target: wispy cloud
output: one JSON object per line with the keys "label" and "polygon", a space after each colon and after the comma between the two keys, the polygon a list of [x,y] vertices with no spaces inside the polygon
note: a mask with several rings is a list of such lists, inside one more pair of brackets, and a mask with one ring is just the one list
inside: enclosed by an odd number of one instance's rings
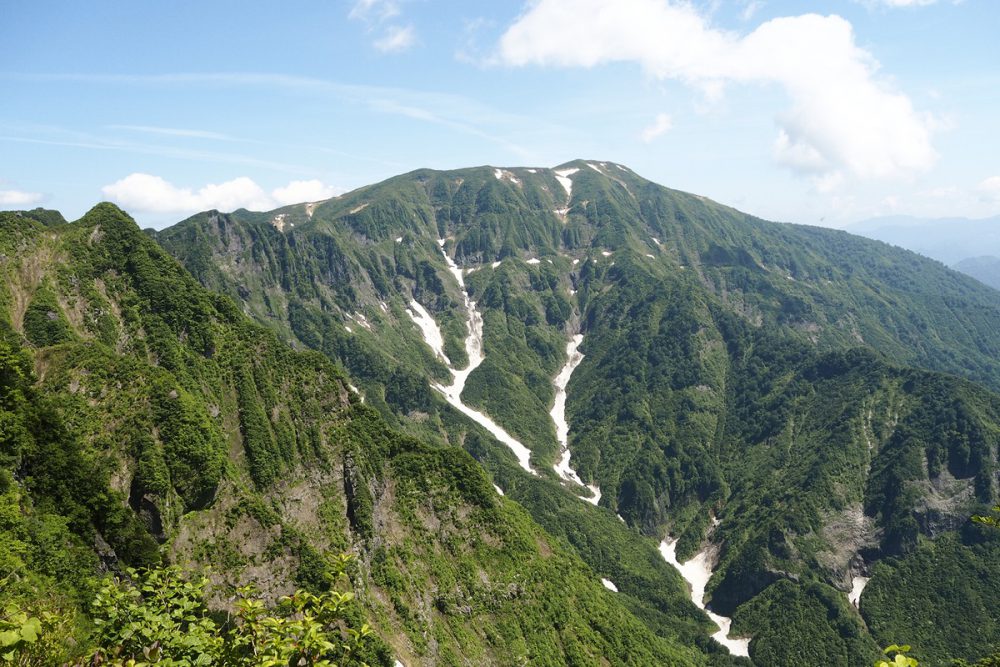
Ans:
{"label": "wispy cloud", "polygon": [[265,168],[286,173],[307,174],[313,170],[297,165],[266,160],[240,154],[184,149],[176,147],[120,141],[78,133],[68,133],[63,137],[0,135],[0,142],[12,142],[107,151],[116,151],[208,162],[213,162]]}
{"label": "wispy cloud", "polygon": [[399,3],[395,0],[358,0],[352,7],[348,15],[352,19],[385,21],[394,18],[400,14],[400,10]]}
{"label": "wispy cloud", "polygon": [[123,130],[141,133],[175,137],[213,140],[224,141],[237,141],[232,137],[225,134],[210,131],[186,129],[141,125],[108,125],[109,129]]}
{"label": "wispy cloud", "polygon": [[643,142],[649,143],[660,136],[672,129],[673,125],[672,119],[670,115],[665,113],[661,113],[657,115],[652,124],[644,128],[640,136]]}
{"label": "wispy cloud", "polygon": [[478,137],[502,147],[522,159],[535,158],[535,152],[503,136],[505,131],[517,132],[528,126],[539,132],[554,133],[565,131],[562,127],[484,105],[463,95],[393,87],[347,84],[325,79],[279,74],[244,72],[218,72],[214,73],[169,73],[150,75],[49,73],[45,74],[0,73],[0,79],[40,81],[68,81],[97,84],[163,87],[172,86],[255,87],[318,97],[323,96],[351,104],[362,105],[376,112],[397,115],[450,128],[462,133]]}
{"label": "wispy cloud", "polygon": [[401,15],[400,3],[396,0],[358,0],[352,7],[348,14],[348,18],[365,22],[368,32],[377,36],[371,41],[374,48],[383,53],[398,53],[410,49],[417,41],[416,30],[412,24],[402,24],[397,20]]}
{"label": "wispy cloud", "polygon": [[384,35],[373,42],[373,46],[382,53],[392,53],[404,51],[410,48],[415,42],[416,36],[415,31],[412,25],[405,26],[391,26],[385,30]]}

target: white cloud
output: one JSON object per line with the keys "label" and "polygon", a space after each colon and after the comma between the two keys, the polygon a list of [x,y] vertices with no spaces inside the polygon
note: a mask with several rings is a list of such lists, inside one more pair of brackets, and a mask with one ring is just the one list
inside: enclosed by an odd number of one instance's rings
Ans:
{"label": "white cloud", "polygon": [[993,201],[1000,202],[1000,176],[994,176],[985,179],[978,185],[977,190],[984,201]]}
{"label": "white cloud", "polygon": [[934,4],[938,0],[862,0],[868,4],[879,4],[894,8],[924,6]]}
{"label": "white cloud", "polygon": [[413,26],[389,26],[385,31],[383,36],[373,42],[373,46],[379,51],[385,53],[392,53],[405,51],[415,43],[416,36]]}
{"label": "white cloud", "polygon": [[349,13],[349,18],[369,21],[373,20],[386,21],[399,15],[400,11],[398,2],[394,0],[358,0],[352,7]]}
{"label": "white cloud", "polygon": [[39,193],[28,192],[16,190],[0,190],[0,205],[5,206],[25,206],[35,204],[41,201],[44,197]]}
{"label": "white cloud", "polygon": [[162,135],[186,138],[208,139],[212,140],[229,141],[234,141],[234,139],[228,135],[210,131],[142,125],[109,125],[109,129],[118,129],[149,134]]}
{"label": "white cloud", "polygon": [[769,20],[745,36],[716,28],[690,3],[667,0],[537,0],[501,35],[498,61],[514,66],[539,65],[588,68],[611,62],[635,62],[655,78],[678,80],[711,97],[719,96],[727,83],[780,85],[791,103],[776,119],[779,127],[774,149],[777,162],[796,171],[823,178],[826,186],[848,175],[867,179],[897,176],[928,169],[938,157],[930,142],[935,119],[914,109],[909,98],[875,76],[879,66],[871,54],[856,44],[851,24],[841,17],[810,14]]}
{"label": "white cloud", "polygon": [[241,208],[259,211],[270,210],[281,205],[326,199],[337,194],[334,189],[317,180],[294,181],[283,187],[276,188],[270,195],[249,177],[241,177],[218,184],[208,184],[196,190],[177,186],[158,176],[140,173],[134,173],[101,189],[104,196],[130,211],[146,213],[188,213],[211,209],[230,211]]}
{"label": "white cloud", "polygon": [[657,115],[652,124],[644,128],[640,136],[643,142],[648,143],[672,129],[673,125],[671,116],[665,113],[661,113]]}
{"label": "white cloud", "polygon": [[350,19],[362,21],[367,24],[369,34],[378,28],[379,36],[371,42],[374,48],[383,53],[398,53],[407,50],[416,43],[416,31],[412,25],[388,24],[400,16],[401,12],[398,0],[358,0],[352,7],[348,15]]}
{"label": "white cloud", "polygon": [[314,179],[302,181],[293,181],[286,186],[277,188],[272,191],[272,196],[279,204],[286,205],[298,203],[319,201],[332,198],[338,194],[337,190],[331,186],[326,185],[318,180]]}

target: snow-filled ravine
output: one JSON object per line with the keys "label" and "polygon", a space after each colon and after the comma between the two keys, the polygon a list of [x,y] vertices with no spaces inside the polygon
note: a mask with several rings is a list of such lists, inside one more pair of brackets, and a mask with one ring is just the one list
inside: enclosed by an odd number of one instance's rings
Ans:
{"label": "snow-filled ravine", "polygon": [[437,383],[432,383],[432,387],[441,393],[447,402],[490,432],[494,437],[512,450],[522,468],[534,474],[529,462],[531,450],[513,437],[487,415],[465,404],[461,399],[462,392],[469,376],[484,360],[483,342],[483,318],[470,298],[464,282],[463,272],[446,253],[444,249],[445,239],[439,239],[438,242],[450,271],[455,277],[462,290],[467,318],[466,323],[468,334],[465,340],[465,348],[469,361],[466,367],[460,370],[454,368],[443,352],[443,345],[440,331],[430,314],[415,302],[411,302],[412,311],[407,311],[420,329],[426,343],[445,362],[452,374],[452,383],[447,387]]}
{"label": "snow-filled ravine", "polygon": [[702,609],[720,629],[712,637],[729,650],[732,655],[748,657],[749,639],[742,638],[732,639],[727,637],[732,623],[730,618],[721,616],[707,609],[704,604],[705,588],[712,574],[711,551],[707,548],[683,564],[678,561],[676,555],[676,539],[661,541],[660,550],[663,558],[679,572],[691,588],[691,598],[695,605]]}
{"label": "snow-filled ravine", "polygon": [[852,590],[848,595],[848,599],[855,608],[859,608],[861,594],[871,578],[858,575],[852,578]]}
{"label": "snow-filled ravine", "polygon": [[557,437],[560,447],[560,460],[553,466],[558,475],[564,479],[586,487],[594,494],[589,498],[583,499],[597,506],[601,497],[601,490],[596,486],[586,485],[570,466],[571,453],[568,447],[568,433],[569,429],[565,414],[567,397],[566,389],[573,372],[582,361],[584,356],[578,349],[583,339],[583,334],[577,334],[568,342],[566,347],[567,359],[566,363],[554,379],[555,395],[554,403],[550,412],[555,428]]}

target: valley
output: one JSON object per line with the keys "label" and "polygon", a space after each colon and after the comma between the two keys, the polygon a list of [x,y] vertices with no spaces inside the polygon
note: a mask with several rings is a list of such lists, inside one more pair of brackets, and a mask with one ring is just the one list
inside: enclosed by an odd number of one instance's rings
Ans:
{"label": "valley", "polygon": [[[807,658],[845,666],[869,662],[891,641],[911,641],[922,665],[986,655],[998,621],[987,590],[967,594],[963,606],[927,578],[937,554],[950,554],[958,580],[992,576],[1000,549],[996,536],[967,520],[997,501],[1000,433],[1000,300],[993,291],[916,255],[834,231],[764,222],[702,198],[661,187],[612,162],[576,161],[552,169],[483,167],[447,172],[420,170],[325,201],[260,213],[207,211],[159,232],[141,233],[125,213],[104,204],[73,224],[5,214],[7,347],[33,363],[32,390],[55,401],[69,438],[103,466],[107,499],[123,512],[114,527],[81,513],[73,535],[99,534],[120,561],[142,564],[158,557],[200,568],[225,563],[219,586],[252,580],[272,599],[297,586],[318,586],[323,557],[341,551],[358,558],[350,585],[375,631],[372,664],[516,664],[597,664],[790,665]],[[57,513],[68,504],[41,486],[21,499]],[[34,575],[40,591],[62,580],[57,568]],[[23,264],[41,253],[50,258],[40,275]],[[956,627],[979,627],[981,643],[969,644]]]}

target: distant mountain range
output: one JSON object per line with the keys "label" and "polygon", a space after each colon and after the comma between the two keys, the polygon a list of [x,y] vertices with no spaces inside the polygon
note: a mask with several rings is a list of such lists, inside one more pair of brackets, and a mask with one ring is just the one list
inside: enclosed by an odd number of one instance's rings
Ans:
{"label": "distant mountain range", "polygon": [[955,218],[921,218],[906,216],[891,216],[865,220],[849,227],[848,231],[905,248],[942,262],[995,288],[1000,290],[1000,216],[981,219]]}
{"label": "distant mountain range", "polygon": [[[315,581],[317,558],[326,551],[351,551],[359,556],[352,584],[381,643],[380,655],[409,665],[870,665],[888,643],[909,642],[923,665],[1000,652],[1000,534],[968,521],[1000,500],[1000,292],[915,253],[841,231],[763,221],[710,200],[660,186],[613,162],[577,160],[556,167],[419,170],[330,199],[261,213],[206,211],[159,232],[141,233],[125,213],[105,203],[71,224],[46,211],[1,215],[3,353],[1,378],[37,399],[0,405],[7,423],[23,424],[21,454],[3,459],[19,501],[62,520],[86,570],[167,558],[219,571],[228,582],[256,580],[274,594]],[[69,474],[43,453],[63,445],[95,463],[91,495],[23,481]],[[40,588],[79,585],[55,561],[34,558],[18,565]],[[25,554],[48,548],[24,526],[0,523],[0,538],[26,540]],[[41,429],[32,405],[43,406],[61,430]]]}

